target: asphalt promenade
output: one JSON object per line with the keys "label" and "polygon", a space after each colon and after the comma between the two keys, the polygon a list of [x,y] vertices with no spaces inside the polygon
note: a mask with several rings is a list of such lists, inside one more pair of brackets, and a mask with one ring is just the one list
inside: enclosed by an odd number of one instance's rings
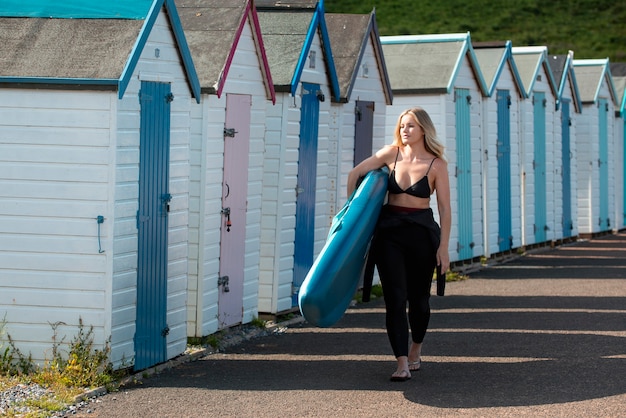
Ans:
{"label": "asphalt promenade", "polygon": [[547,249],[539,249],[505,263],[492,265],[470,274],[467,280],[448,283],[445,297],[433,296],[431,324],[424,344],[422,369],[406,382],[389,382],[395,363],[385,334],[383,304],[380,299],[354,306],[334,327],[319,329],[302,322],[291,325],[283,332],[242,342],[224,352],[208,355],[196,361],[184,363],[102,397],[74,416],[96,417],[490,417],[626,417],[626,231]]}

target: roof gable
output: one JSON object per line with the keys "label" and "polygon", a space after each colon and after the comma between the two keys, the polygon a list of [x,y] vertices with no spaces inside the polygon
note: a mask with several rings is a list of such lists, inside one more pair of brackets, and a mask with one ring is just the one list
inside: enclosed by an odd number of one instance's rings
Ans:
{"label": "roof gable", "polygon": [[177,0],[182,24],[197,69],[201,87],[204,92],[216,94],[220,97],[228,76],[229,70],[245,25],[249,24],[251,28],[262,74],[265,81],[267,96],[275,103],[275,94],[259,23],[257,13],[252,0],[242,0],[226,2],[222,0],[203,0],[187,1]]}
{"label": "roof gable", "polygon": [[333,47],[333,54],[342,101],[349,101],[350,96],[359,72],[360,65],[367,46],[371,43],[377,62],[386,103],[391,104],[392,100],[392,94],[379,36],[374,11],[368,15],[350,14],[326,14],[329,37]]}
{"label": "roof gable", "polygon": [[514,60],[513,60],[511,51],[512,47],[511,41],[504,42],[482,43],[473,43],[474,50],[488,89],[488,96],[492,96],[496,88],[499,79],[503,72],[509,67],[520,97],[525,98],[526,95],[520,75]]}
{"label": "roof gable", "polygon": [[573,100],[576,112],[580,113],[582,111],[580,94],[573,67],[573,51],[569,51],[569,53],[565,55],[553,55],[548,58],[548,62],[551,68],[558,91],[557,98],[557,106],[559,105],[565,92],[565,89],[569,87],[572,92]]}
{"label": "roof gable", "polygon": [[[487,87],[471,43],[469,33],[463,34],[392,36],[380,37],[393,91],[408,94],[415,93],[419,94],[430,93],[450,93],[454,87],[455,81],[463,61],[467,56],[478,87],[483,95],[487,95]],[[408,60],[411,65],[406,65]]]}
{"label": "roof gable", "polygon": [[160,12],[164,8],[181,56],[182,64],[185,70],[192,95],[199,101],[200,88],[195,69],[173,0],[154,0],[144,20],[124,19],[50,19],[23,17],[11,18],[0,18],[0,38],[4,40],[0,45],[0,83],[71,85],[116,89],[120,98],[122,98],[145,45]]}
{"label": "roof gable", "polygon": [[[270,68],[276,91],[288,91],[294,96],[298,85],[312,44],[315,36],[320,36],[330,86],[335,100],[339,101],[340,94],[339,85],[323,9],[323,2],[316,2],[316,7],[312,10],[310,1],[295,2],[287,7],[286,2],[280,2],[280,7],[266,7],[267,1],[257,6],[258,18],[260,24]],[[302,7],[297,6],[302,3]]]}
{"label": "roof gable", "polygon": [[548,79],[546,81],[553,95],[557,97],[558,94],[557,89],[551,69],[547,59],[547,47],[543,46],[527,46],[523,47],[513,47],[512,52],[513,58],[518,68],[527,97],[530,97],[531,93],[535,89],[535,84],[543,69]]}
{"label": "roof gable", "polygon": [[595,103],[599,98],[603,83],[606,82],[612,100],[616,105],[618,100],[613,83],[609,67],[609,58],[604,59],[591,59],[573,60],[573,66],[576,78],[579,82],[581,99],[583,104]]}
{"label": "roof gable", "polygon": [[626,102],[626,94],[625,96],[626,88],[626,76],[616,76],[618,77],[613,77],[618,101],[619,110],[622,115],[624,115],[625,108]]}

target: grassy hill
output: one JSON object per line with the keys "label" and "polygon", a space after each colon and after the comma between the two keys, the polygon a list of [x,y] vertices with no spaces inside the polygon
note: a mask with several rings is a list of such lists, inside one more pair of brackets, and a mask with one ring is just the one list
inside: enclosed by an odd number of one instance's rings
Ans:
{"label": "grassy hill", "polygon": [[375,8],[380,35],[464,33],[469,31],[473,41],[512,41],[513,46],[548,46],[550,54],[563,54],[572,49],[576,59],[610,58],[611,62],[626,62],[626,2],[622,0],[443,0],[418,1],[397,0],[324,0],[326,13],[369,13]]}

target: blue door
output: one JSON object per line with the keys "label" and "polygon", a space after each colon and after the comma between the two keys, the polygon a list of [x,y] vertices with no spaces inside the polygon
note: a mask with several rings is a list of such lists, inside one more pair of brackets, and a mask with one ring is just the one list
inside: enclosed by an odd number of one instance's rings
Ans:
{"label": "blue door", "polygon": [[535,241],[537,243],[546,242],[547,221],[546,210],[547,206],[546,202],[547,198],[546,193],[546,148],[545,144],[546,140],[546,104],[545,93],[541,92],[536,92],[533,97],[534,146],[534,158],[533,162],[534,176],[534,211],[535,221],[534,225]]}
{"label": "blue door", "polygon": [[135,357],[134,370],[141,370],[166,361],[166,338],[169,331],[166,321],[167,294],[168,222],[169,203],[171,198],[169,191],[170,107],[170,103],[173,99],[169,84],[142,81],[140,93],[141,119],[140,125],[139,186],[139,208],[137,214],[138,237],[136,331],[134,339],[135,349]]}
{"label": "blue door", "polygon": [[456,173],[457,181],[458,217],[459,239],[457,243],[457,249],[460,260],[471,259],[473,256],[473,250],[474,244],[472,238],[472,204],[471,157],[470,112],[471,95],[468,89],[456,89],[455,94],[456,126],[456,154],[457,162]]}
{"label": "blue door", "polygon": [[511,162],[510,129],[510,111],[511,97],[508,90],[497,90],[497,155],[498,177],[498,242],[500,251],[506,251],[512,249],[512,231]]}
{"label": "blue door", "polygon": [[572,213],[571,188],[571,156],[570,133],[571,120],[570,117],[570,99],[563,99],[561,103],[562,145],[562,185],[563,207],[563,211],[562,228],[564,237],[570,237],[573,228]]}
{"label": "blue door", "polygon": [[[623,190],[622,194],[623,198],[623,207],[622,205],[623,213],[623,221],[622,225],[626,225],[626,163],[622,166],[623,170],[622,177],[623,175]],[[626,120],[624,113],[622,116],[624,118],[623,125],[623,157],[622,161],[626,162]]]}
{"label": "blue door", "polygon": [[298,167],[298,173],[296,193],[296,215],[294,261],[294,274],[292,294],[292,306],[297,306],[297,297],[299,289],[314,261],[315,205],[318,143],[319,105],[317,93],[320,88],[319,85],[303,83],[302,88]]}
{"label": "blue door", "polygon": [[600,231],[604,231],[610,228],[608,193],[609,188],[608,183],[609,172],[608,161],[608,113],[609,107],[607,99],[599,99],[599,157],[600,191],[599,189],[600,206],[599,223]]}

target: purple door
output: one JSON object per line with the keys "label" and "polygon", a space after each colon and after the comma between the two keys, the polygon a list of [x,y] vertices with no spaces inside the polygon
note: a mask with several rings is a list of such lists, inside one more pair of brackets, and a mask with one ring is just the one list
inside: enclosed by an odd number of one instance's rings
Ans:
{"label": "purple door", "polygon": [[248,168],[251,112],[251,97],[246,95],[238,95],[228,94],[226,100],[226,112],[224,134],[224,172],[222,188],[221,238],[220,253],[220,272],[218,280],[218,314],[219,328],[224,328],[241,323],[243,316],[243,300],[247,198]]}
{"label": "purple door", "polygon": [[355,130],[354,153],[354,159],[353,164],[356,165],[372,155],[373,151],[373,124],[375,103],[370,101],[359,101],[357,100],[355,104]]}

